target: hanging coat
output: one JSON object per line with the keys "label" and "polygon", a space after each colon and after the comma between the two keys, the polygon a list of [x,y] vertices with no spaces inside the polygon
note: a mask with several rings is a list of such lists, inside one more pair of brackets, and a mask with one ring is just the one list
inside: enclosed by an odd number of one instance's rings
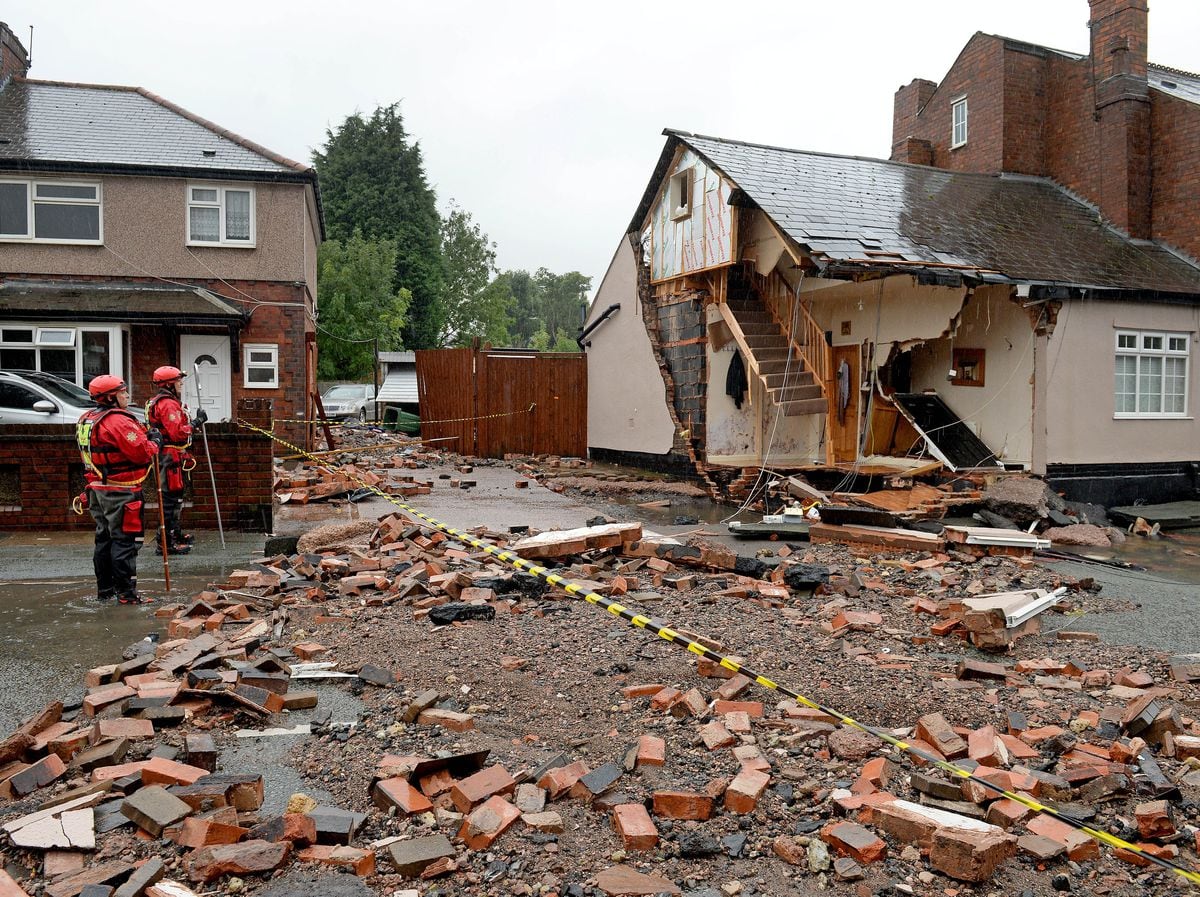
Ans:
{"label": "hanging coat", "polygon": [[745,366],[739,351],[735,349],[727,374],[725,387],[727,395],[733,398],[736,408],[741,409],[748,383]]}
{"label": "hanging coat", "polygon": [[851,371],[848,362],[843,358],[837,372],[837,409],[839,422],[844,424],[848,407],[850,402],[850,379]]}

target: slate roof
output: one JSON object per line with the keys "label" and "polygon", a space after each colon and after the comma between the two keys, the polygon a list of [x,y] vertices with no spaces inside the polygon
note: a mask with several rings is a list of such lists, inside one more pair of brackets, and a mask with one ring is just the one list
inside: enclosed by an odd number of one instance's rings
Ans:
{"label": "slate roof", "polygon": [[1200,295],[1200,267],[1154,242],[1135,241],[1102,223],[1095,209],[1048,180],[1021,176],[962,173],[917,165],[772,147],[666,130],[669,139],[632,229],[639,230],[679,142],[691,147],[737,187],[820,265],[863,265],[910,268],[926,266],[956,269],[992,279],[1098,288]]}
{"label": "slate roof", "polygon": [[133,170],[164,169],[279,179],[316,179],[310,166],[288,159],[177,106],[141,88],[32,80],[15,77],[0,92],[0,166],[18,162],[35,168]]}
{"label": "slate roof", "polygon": [[1150,63],[1148,67],[1148,78],[1150,87],[1191,103],[1200,104],[1200,75]]}

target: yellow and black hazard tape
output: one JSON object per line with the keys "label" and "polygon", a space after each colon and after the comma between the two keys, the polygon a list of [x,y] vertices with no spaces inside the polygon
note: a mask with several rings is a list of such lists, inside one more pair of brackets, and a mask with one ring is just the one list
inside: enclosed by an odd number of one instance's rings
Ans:
{"label": "yellow and black hazard tape", "polygon": [[[327,418],[323,419],[281,418],[275,423],[298,424],[327,424],[334,426],[386,425],[393,422],[377,420],[337,419]],[[527,409],[461,418],[437,420],[419,420],[420,426],[468,422],[508,417],[532,413],[536,407],[536,403],[531,403]]]}
{"label": "yellow and black hazard tape", "polygon": [[[1152,864],[1174,873],[1194,885],[1200,885],[1200,873],[1147,851],[1134,844],[1021,793],[1010,791],[975,775],[972,771],[926,751],[810,698],[698,642],[688,639],[662,622],[634,611],[568,580],[546,568],[447,525],[354,476],[348,475],[352,480],[430,526],[519,570],[544,579],[550,584],[600,607],[629,623],[748,678],[758,685],[789,697],[805,706],[834,718],[843,724],[869,734],[899,750],[959,779],[969,780],[998,795],[1013,801],[1037,813],[1048,815],[1114,849],[1125,850]],[[309,453],[248,422],[238,420],[239,425],[273,439],[302,455]]]}

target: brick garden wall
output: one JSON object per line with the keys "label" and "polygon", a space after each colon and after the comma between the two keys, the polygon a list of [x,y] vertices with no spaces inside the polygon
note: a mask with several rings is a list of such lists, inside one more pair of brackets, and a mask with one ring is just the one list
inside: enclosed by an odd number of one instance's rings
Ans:
{"label": "brick garden wall", "polygon": [[[84,487],[83,466],[75,444],[74,426],[64,425],[0,426],[0,530],[62,529],[92,529],[91,516],[74,514],[69,505]],[[272,529],[273,442],[235,424],[210,424],[206,426],[225,528],[264,532]],[[197,461],[191,493],[183,513],[186,529],[215,529],[217,524],[210,475],[201,440],[192,448]],[[237,415],[269,431],[272,419],[270,399],[243,399],[236,404]],[[147,502],[155,502],[153,472],[146,483]],[[154,529],[157,505],[147,513],[147,531]]]}

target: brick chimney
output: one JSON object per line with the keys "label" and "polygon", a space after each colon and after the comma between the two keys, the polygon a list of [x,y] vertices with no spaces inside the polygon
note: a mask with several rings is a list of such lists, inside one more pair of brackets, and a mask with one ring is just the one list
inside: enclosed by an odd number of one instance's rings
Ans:
{"label": "brick chimney", "polygon": [[[937,83],[923,79],[914,79],[910,84],[901,87],[895,92],[894,99],[893,132],[891,155],[893,161],[914,162],[920,164],[931,164],[924,157],[919,144],[924,144],[928,150],[928,141],[910,141],[920,112],[929,101],[937,87]],[[917,158],[910,157],[911,152],[915,149]]]}
{"label": "brick chimney", "polygon": [[1090,61],[1092,69],[1100,163],[1099,205],[1104,216],[1135,238],[1151,237],[1151,143],[1149,88],[1147,78],[1148,8],[1145,0],[1090,0]]}
{"label": "brick chimney", "polygon": [[0,22],[0,84],[13,75],[23,76],[27,74],[30,66],[27,50],[6,23]]}

